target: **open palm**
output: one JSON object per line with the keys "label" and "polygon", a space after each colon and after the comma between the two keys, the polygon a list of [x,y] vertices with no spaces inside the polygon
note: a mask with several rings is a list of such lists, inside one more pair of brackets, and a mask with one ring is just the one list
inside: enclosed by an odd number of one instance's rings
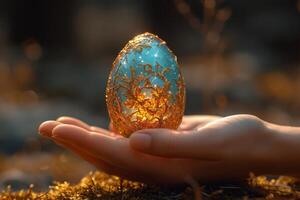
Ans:
{"label": "open palm", "polygon": [[[163,183],[174,184],[183,183],[191,178],[203,182],[207,182],[223,180],[242,180],[249,175],[250,170],[261,173],[258,169],[263,169],[265,166],[256,166],[255,158],[255,151],[260,151],[259,141],[263,137],[265,137],[263,124],[260,119],[249,115],[237,115],[229,117],[223,118],[215,116],[185,116],[178,130],[162,129],[146,129],[138,131],[132,134],[130,138],[126,138],[117,134],[110,130],[91,126],[77,119],[69,117],[62,117],[54,121],[46,121],[40,125],[39,132],[44,136],[48,137],[58,144],[72,151],[105,172],[123,177],[148,183]],[[255,144],[256,146],[255,150],[250,148]]]}

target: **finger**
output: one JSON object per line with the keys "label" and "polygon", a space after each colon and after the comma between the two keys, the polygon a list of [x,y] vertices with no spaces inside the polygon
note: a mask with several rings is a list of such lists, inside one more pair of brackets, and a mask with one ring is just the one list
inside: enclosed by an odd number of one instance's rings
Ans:
{"label": "finger", "polygon": [[[107,173],[119,176],[131,180],[135,180],[145,182],[154,183],[154,182],[171,184],[182,183],[186,181],[186,177],[188,177],[191,175],[203,182],[211,181],[216,178],[220,179],[220,177],[216,171],[220,164],[214,162],[210,162],[196,161],[187,159],[177,160],[170,159],[163,161],[160,159],[148,159],[138,158],[136,162],[132,161],[132,154],[131,156],[125,151],[121,149],[121,155],[119,152],[119,155],[131,164],[126,164],[120,163],[119,167],[103,160],[84,151],[88,149],[85,147],[79,147],[67,141],[60,140],[56,138],[55,142],[69,149],[73,152],[77,154],[84,159],[97,167]],[[139,163],[142,167],[143,171],[140,168],[136,163]]]}
{"label": "finger", "polygon": [[[122,170],[118,169],[112,165],[109,164],[94,157],[90,156],[86,153],[75,147],[74,145],[70,144],[67,145],[66,142],[55,140],[54,141],[58,144],[67,147],[73,152],[77,154],[81,157],[97,167],[98,168],[110,174],[112,174],[121,176],[125,176],[129,178],[130,176],[129,174],[124,172],[124,170]],[[42,123],[39,128],[39,132],[43,135],[49,137],[51,137],[52,134],[52,130],[57,126],[63,123],[55,121],[45,121],[47,122]],[[85,127],[86,126],[82,123],[75,123],[78,122],[76,119],[74,120],[71,118],[61,118],[60,120],[63,122],[68,122]]]}
{"label": "finger", "polygon": [[70,124],[81,127],[82,128],[89,130],[90,128],[90,126],[86,123],[76,118],[64,116],[63,117],[59,117],[56,121],[66,124]]}
{"label": "finger", "polygon": [[[222,170],[215,170],[220,168],[220,164],[217,162],[207,162],[191,160],[187,159],[183,159],[176,163],[172,160],[168,160],[167,163],[169,165],[161,164],[160,166],[160,160],[150,161],[152,162],[146,162],[142,159],[139,159],[139,163],[142,163],[144,169],[148,169],[150,165],[157,165],[154,171],[153,167],[149,170],[153,173],[151,173],[140,170],[135,166],[127,168],[119,167],[108,162],[106,162],[98,158],[99,157],[92,156],[79,147],[68,142],[71,141],[66,141],[55,139],[56,143],[57,143],[69,149],[84,159],[97,167],[107,173],[115,175],[131,180],[135,180],[143,182],[156,183],[166,183],[170,184],[182,183],[186,182],[186,178],[192,176],[198,180],[204,183],[218,180],[224,178],[224,174],[222,177]],[[123,151],[121,157],[125,157],[128,162],[132,163],[131,157]],[[186,169],[180,167],[180,165],[188,166],[190,173],[183,173]],[[170,175],[164,171],[174,171],[175,173]],[[226,167],[229,169],[231,167]]]}
{"label": "finger", "polygon": [[220,155],[216,154],[220,151],[215,150],[215,146],[212,139],[210,138],[210,134],[211,130],[203,128],[204,129],[197,132],[192,130],[189,134],[182,134],[182,132],[168,129],[147,129],[138,131],[134,133],[130,136],[130,143],[131,147],[141,152],[150,154],[158,156],[168,157],[185,158],[196,158],[206,160],[218,160]]}
{"label": "finger", "polygon": [[200,126],[203,126],[210,122],[221,118],[222,117],[211,115],[200,116],[198,115],[190,115],[188,116],[184,116],[182,122],[179,127],[178,130],[191,130],[196,128]]}
{"label": "finger", "polygon": [[62,123],[55,121],[46,121],[44,122],[39,126],[38,130],[40,134],[47,137],[51,137],[52,136],[52,132],[53,128],[54,128],[58,125]]}
{"label": "finger", "polygon": [[133,171],[143,179],[147,178],[152,179],[158,178],[158,182],[160,177],[166,177],[165,180],[170,181],[178,181],[183,179],[187,172],[186,165],[178,165],[179,161],[176,159],[168,159],[149,155],[140,153],[135,151],[130,148],[127,138],[116,138],[112,137],[102,134],[96,134],[92,132],[89,132],[79,127],[68,125],[63,124],[56,127],[53,131],[53,137],[66,141],[75,145],[79,148],[83,150],[83,149],[91,155],[110,163],[116,166],[119,166],[126,170],[130,170]]}
{"label": "finger", "polygon": [[99,127],[91,126],[90,129],[90,131],[99,133],[108,135],[112,137],[120,137],[122,136],[106,129],[101,128]]}
{"label": "finger", "polygon": [[[113,151],[112,155],[106,155],[101,152],[102,148],[107,148],[108,152],[111,145],[108,140],[98,144],[98,154],[91,156],[91,149],[89,149],[91,142],[84,145],[76,146],[78,145],[73,145],[72,134],[70,140],[59,141],[59,139],[55,139],[56,142],[71,150],[89,162],[109,173],[110,173],[136,180],[152,182],[169,183],[173,183],[183,182],[185,177],[190,174],[194,174],[202,181],[207,181],[212,180],[212,175],[216,175],[219,179],[221,176],[215,174],[220,171],[215,169],[222,168],[219,164],[214,162],[208,162],[196,161],[188,159],[170,159],[158,158],[139,154],[131,150],[126,145],[125,148],[119,146],[117,154]],[[54,127],[65,126],[54,121],[49,121],[43,125],[43,129],[50,130]],[[117,165],[112,165],[114,167],[103,166],[103,161],[109,165],[111,165],[111,161],[114,163],[120,163]],[[96,139],[92,141],[101,141],[100,133]],[[103,156],[105,159],[98,159]],[[106,141],[108,146],[105,147]],[[117,168],[121,165],[120,170]],[[107,158],[109,162],[105,161]],[[84,150],[88,152],[87,154]]]}
{"label": "finger", "polygon": [[89,131],[98,132],[102,134],[107,134],[113,136],[115,136],[115,134],[111,132],[106,129],[101,128],[93,126],[91,126],[84,122],[76,118],[70,117],[68,117],[64,116],[57,119],[57,121],[62,123],[67,124],[74,125],[85,129]]}
{"label": "finger", "polygon": [[[113,154],[118,155],[122,154],[121,150],[119,149],[118,148],[118,140],[120,140],[123,138],[118,138],[109,136],[105,134],[100,134],[86,130],[76,126],[64,124],[61,125],[56,127],[53,131],[53,138],[65,141],[87,151],[91,155],[95,155],[96,157],[100,157],[100,155],[108,155],[104,157],[108,157]],[[108,162],[111,160],[107,158]],[[99,153],[100,149],[101,151],[99,155]]]}
{"label": "finger", "polygon": [[[83,151],[71,144],[67,144],[66,142],[57,140],[54,140],[56,143],[69,149],[73,152],[77,154],[84,159],[94,165],[98,168],[106,172],[107,173],[112,174],[129,178],[132,177],[127,173],[125,173],[125,170],[121,170],[114,166],[89,155]],[[67,118],[63,117],[65,118],[60,118],[60,122],[55,121],[47,121],[41,124],[39,128],[39,132],[43,135],[48,136],[46,137],[51,137],[52,134],[52,130],[57,126],[63,123],[60,123],[65,122],[75,124],[86,128],[85,124],[73,118]]]}
{"label": "finger", "polygon": [[69,149],[70,150],[74,153],[78,155],[83,159],[87,161],[96,167],[100,170],[109,174],[129,178],[133,176],[124,170],[112,165],[111,164],[92,156],[91,156],[74,145],[68,143],[64,141],[57,139],[56,138],[55,143],[57,143],[59,145]]}
{"label": "finger", "polygon": [[[153,176],[142,173],[135,169],[136,168],[125,169],[111,164],[91,155],[83,150],[67,142],[61,140],[55,139],[56,143],[57,143],[77,154],[82,158],[95,166],[100,169],[109,174],[115,175],[131,180],[137,180],[137,181],[153,183],[153,182],[166,183],[170,182],[174,184],[178,182],[173,182],[174,178],[170,180],[168,179],[164,179],[164,176],[160,175],[157,181],[154,177],[159,176]],[[185,160],[183,159],[181,164],[188,166],[191,170],[193,175],[203,182],[210,181],[215,177],[220,178],[216,172],[216,167],[218,163],[212,162],[206,162],[190,160]],[[176,180],[179,182],[185,182],[186,177],[188,177],[191,175],[181,176],[184,178]],[[168,171],[174,166],[172,162],[169,162]],[[158,174],[161,170],[157,171],[152,171]],[[180,165],[179,162],[176,166]],[[144,168],[148,168],[145,165]],[[178,174],[181,172],[178,170]]]}

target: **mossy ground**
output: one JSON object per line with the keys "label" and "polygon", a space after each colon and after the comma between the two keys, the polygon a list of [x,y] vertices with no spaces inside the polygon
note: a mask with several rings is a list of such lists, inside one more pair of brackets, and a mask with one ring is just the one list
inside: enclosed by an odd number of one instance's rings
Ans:
{"label": "mossy ground", "polygon": [[79,200],[84,199],[117,200],[121,199],[140,200],[160,199],[167,200],[196,199],[300,199],[300,188],[297,180],[290,177],[280,177],[272,179],[268,179],[264,176],[260,177],[255,177],[251,175],[248,185],[243,186],[223,185],[209,185],[201,186],[196,190],[189,186],[178,188],[164,188],[157,186],[151,186],[125,180],[121,181],[119,177],[111,176],[101,172],[95,172],[85,176],[77,185],[72,185],[66,182],[60,183],[55,183],[49,187],[49,191],[41,193],[34,192],[34,185],[30,186],[27,190],[12,192],[9,187],[1,193],[0,198],[1,200],[22,199],[26,199],[30,200],[35,199],[47,200],[62,199],[68,199]]}

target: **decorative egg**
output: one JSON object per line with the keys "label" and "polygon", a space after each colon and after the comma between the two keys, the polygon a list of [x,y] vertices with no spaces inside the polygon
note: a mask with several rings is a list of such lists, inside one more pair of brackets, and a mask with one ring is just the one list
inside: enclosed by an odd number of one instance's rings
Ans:
{"label": "decorative egg", "polygon": [[118,55],[113,64],[109,77],[106,90],[106,99],[108,110],[114,129],[122,135],[127,137],[132,133],[140,129],[153,128],[162,128],[177,129],[181,122],[184,113],[185,103],[185,88],[183,79],[180,68],[177,62],[177,58],[167,46],[165,42],[157,36],[150,33],[145,33],[138,35],[128,42]]}

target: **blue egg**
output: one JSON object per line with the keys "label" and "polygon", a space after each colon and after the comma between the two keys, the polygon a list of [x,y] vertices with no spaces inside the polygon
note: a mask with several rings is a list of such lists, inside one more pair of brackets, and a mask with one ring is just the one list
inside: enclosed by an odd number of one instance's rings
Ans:
{"label": "blue egg", "polygon": [[106,99],[109,114],[114,127],[119,133],[125,136],[129,136],[133,132],[141,129],[150,128],[167,128],[176,129],[181,122],[184,113],[185,95],[185,88],[183,79],[180,68],[177,62],[177,58],[167,46],[165,42],[157,36],[150,33],[144,33],[135,37],[126,44],[117,57],[113,64],[108,81],[106,92]]}

